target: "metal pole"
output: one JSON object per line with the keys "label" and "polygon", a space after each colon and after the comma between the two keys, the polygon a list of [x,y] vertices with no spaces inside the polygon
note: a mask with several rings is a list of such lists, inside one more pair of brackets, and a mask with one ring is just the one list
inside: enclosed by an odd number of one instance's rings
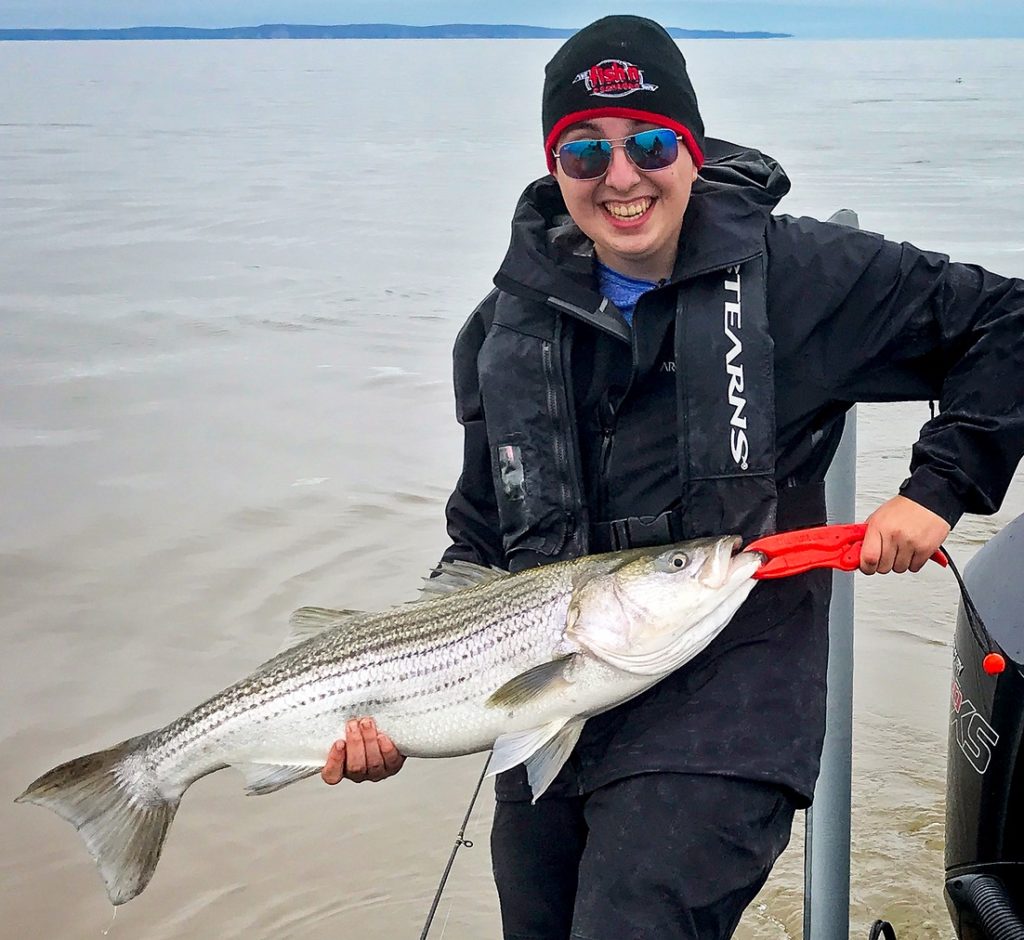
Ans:
{"label": "metal pole", "polygon": [[[815,788],[814,804],[806,813],[804,914],[803,940],[849,940],[849,930],[853,668],[854,586],[852,573],[834,572],[830,611],[826,730],[820,775]],[[844,434],[826,478],[826,503],[829,524],[856,522],[856,407],[848,412]],[[840,210],[828,220],[858,229],[857,215],[849,210]]]}
{"label": "metal pole", "polygon": [[[821,770],[816,786],[813,806],[806,813],[804,920],[804,940],[848,940],[849,932],[853,664],[854,598],[853,573],[834,572],[830,612],[826,731]],[[856,434],[856,408],[848,413],[846,429],[826,479],[826,497],[829,523],[855,522]]]}

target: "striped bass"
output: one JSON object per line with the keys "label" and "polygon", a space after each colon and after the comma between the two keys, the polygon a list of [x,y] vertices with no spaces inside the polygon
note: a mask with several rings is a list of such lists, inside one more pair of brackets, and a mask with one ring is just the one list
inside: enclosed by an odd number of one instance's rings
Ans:
{"label": "striped bass", "polygon": [[443,565],[439,576],[427,581],[419,601],[374,613],[306,607],[293,614],[290,646],[249,675],[164,727],[58,766],[33,782],[17,800],[47,806],[77,828],[98,867],[111,902],[118,906],[137,896],[148,884],[182,795],[199,778],[230,766],[243,773],[248,794],[267,794],[318,772],[348,718],[371,716],[405,756],[442,758],[492,749],[491,774],[525,763],[535,800],[546,789],[570,755],[586,719],[634,697],[697,655],[723,629],[757,582],[751,577],[765,558],[757,552],[738,552],[740,538],[729,536],[578,558],[511,574],[462,562]]}

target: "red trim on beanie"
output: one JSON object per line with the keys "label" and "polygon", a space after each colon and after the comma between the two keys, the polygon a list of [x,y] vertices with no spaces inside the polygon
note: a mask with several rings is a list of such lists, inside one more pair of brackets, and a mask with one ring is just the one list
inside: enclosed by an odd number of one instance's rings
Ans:
{"label": "red trim on beanie", "polygon": [[571,113],[562,118],[554,125],[545,142],[545,151],[548,169],[554,174],[555,169],[554,146],[561,134],[571,125],[594,118],[606,117],[632,119],[643,122],[654,123],[675,131],[680,134],[696,168],[700,168],[704,161],[704,156],[691,131],[681,124],[661,114],[635,109],[619,107],[601,107]]}

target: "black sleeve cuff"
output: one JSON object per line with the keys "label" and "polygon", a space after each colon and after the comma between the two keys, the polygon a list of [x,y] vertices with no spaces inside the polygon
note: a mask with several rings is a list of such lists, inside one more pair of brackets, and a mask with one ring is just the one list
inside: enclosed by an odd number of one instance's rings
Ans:
{"label": "black sleeve cuff", "polygon": [[919,469],[909,478],[902,483],[899,489],[899,494],[915,502],[943,518],[953,528],[964,513],[963,505],[960,500],[953,492],[948,482],[923,469]]}

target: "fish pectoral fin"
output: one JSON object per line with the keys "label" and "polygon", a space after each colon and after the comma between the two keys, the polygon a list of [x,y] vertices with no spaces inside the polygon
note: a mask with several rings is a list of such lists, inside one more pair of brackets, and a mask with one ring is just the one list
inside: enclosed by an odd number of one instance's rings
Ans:
{"label": "fish pectoral fin", "polygon": [[531,801],[535,803],[551,784],[569,757],[578,740],[586,719],[576,719],[570,721],[549,741],[526,760],[527,773],[533,796]]}
{"label": "fish pectoral fin", "polygon": [[305,765],[276,765],[253,763],[238,763],[231,765],[242,773],[245,779],[246,795],[264,795],[274,792],[300,780],[316,774],[320,771],[320,767]]}
{"label": "fish pectoral fin", "polygon": [[570,716],[555,719],[542,726],[519,732],[509,732],[498,737],[493,744],[491,762],[488,769],[488,776],[492,776],[510,769],[525,762],[558,735],[564,726],[574,719]]}
{"label": "fish pectoral fin", "polygon": [[437,573],[423,579],[423,583],[416,601],[431,599],[457,592],[466,588],[486,583],[507,576],[508,572],[498,568],[486,567],[469,562],[460,560],[451,562],[442,562],[438,567]]}
{"label": "fish pectoral fin", "polygon": [[576,654],[570,653],[534,667],[506,682],[490,695],[485,702],[486,706],[498,708],[512,708],[529,703],[548,691],[566,683],[565,670]]}
{"label": "fish pectoral fin", "polygon": [[351,609],[336,609],[307,606],[296,610],[289,619],[289,631],[282,645],[282,652],[300,644],[330,628],[339,626],[347,622],[367,616],[365,612]]}

